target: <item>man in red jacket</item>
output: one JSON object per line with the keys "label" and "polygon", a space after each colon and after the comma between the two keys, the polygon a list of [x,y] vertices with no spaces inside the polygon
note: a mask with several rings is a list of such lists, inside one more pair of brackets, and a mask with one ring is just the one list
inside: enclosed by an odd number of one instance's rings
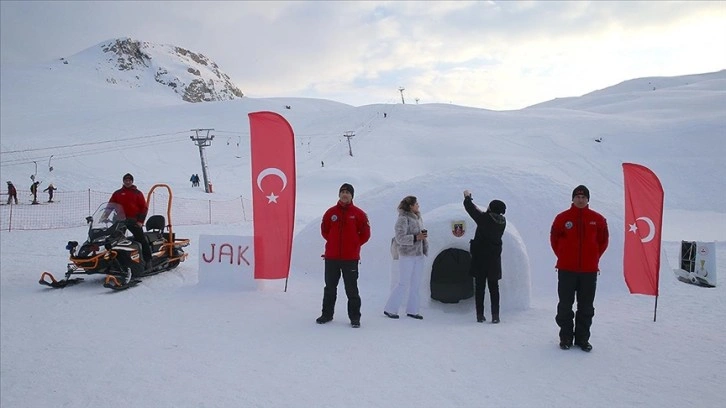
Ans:
{"label": "man in red jacket", "polygon": [[322,315],[315,320],[319,324],[324,324],[333,320],[334,310],[337,297],[337,287],[342,275],[348,301],[347,308],[352,327],[360,327],[361,307],[361,301],[357,284],[358,276],[358,263],[360,259],[360,248],[370,239],[370,227],[368,218],[365,212],[353,204],[354,189],[352,185],[345,183],[339,188],[339,200],[336,205],[328,209],[323,216],[321,224],[321,234],[326,241],[324,257],[325,261],[325,284],[322,308]]}
{"label": "man in red jacket", "polygon": [[[599,261],[608,246],[609,234],[606,219],[600,214],[589,208],[590,191],[583,185],[579,185],[572,191],[572,206],[556,216],[552,225],[550,235],[551,246],[557,258],[558,284],[558,292],[559,302],[557,308],[556,322],[560,328],[560,348],[569,349],[573,343],[588,353],[592,348],[589,340],[594,308],[593,304],[596,290],[597,276],[599,272]],[[575,315],[572,309],[575,299],[577,299],[577,311]]]}
{"label": "man in red jacket", "polygon": [[135,240],[141,244],[143,257],[145,264],[145,270],[151,269],[151,260],[152,256],[150,246],[143,232],[142,227],[148,212],[148,207],[143,193],[133,184],[134,180],[133,175],[128,173],[123,176],[123,183],[122,187],[114,192],[109,200],[109,203],[116,203],[122,206],[127,220],[127,230],[132,233]]}

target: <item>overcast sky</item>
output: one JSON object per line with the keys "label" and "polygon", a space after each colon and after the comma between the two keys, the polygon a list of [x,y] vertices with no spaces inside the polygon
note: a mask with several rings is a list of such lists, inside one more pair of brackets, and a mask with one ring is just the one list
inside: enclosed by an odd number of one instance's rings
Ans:
{"label": "overcast sky", "polygon": [[493,109],[516,109],[558,97],[576,96],[637,77],[682,75],[716,71],[726,68],[726,1],[659,2],[655,1],[481,2],[332,2],[251,2],[188,2],[125,1],[121,2],[5,1],[0,2],[1,64],[44,62],[74,54],[112,38],[129,37],[142,41],[179,46],[212,58],[248,97],[298,96],[330,99],[354,105],[401,102],[400,86],[407,103],[449,103]]}

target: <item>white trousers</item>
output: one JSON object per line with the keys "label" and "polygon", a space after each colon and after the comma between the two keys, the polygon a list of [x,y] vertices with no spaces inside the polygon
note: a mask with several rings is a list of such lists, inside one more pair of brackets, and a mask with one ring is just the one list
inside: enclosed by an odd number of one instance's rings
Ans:
{"label": "white trousers", "polygon": [[399,267],[399,275],[397,284],[394,285],[385,307],[384,311],[397,314],[403,301],[405,295],[409,295],[406,305],[406,314],[419,314],[420,304],[420,287],[424,266],[424,255],[419,256],[400,256],[398,261]]}

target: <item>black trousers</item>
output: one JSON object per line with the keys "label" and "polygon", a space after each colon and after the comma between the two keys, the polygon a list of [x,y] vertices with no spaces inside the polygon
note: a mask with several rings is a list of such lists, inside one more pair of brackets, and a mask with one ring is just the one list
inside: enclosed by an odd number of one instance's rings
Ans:
{"label": "black trousers", "polygon": [[351,320],[360,320],[361,299],[359,293],[357,282],[359,274],[358,269],[358,260],[353,260],[349,261],[333,260],[325,259],[325,284],[322,308],[322,316],[333,317],[335,305],[337,297],[337,287],[342,275],[346,294],[348,299],[347,307],[348,315]]}
{"label": "black trousers", "polygon": [[143,259],[144,257],[144,261],[150,261],[152,257],[150,246],[141,226],[134,220],[126,220],[126,226],[128,231],[131,232],[135,240],[141,244]]}
{"label": "black trousers", "polygon": [[[560,329],[559,335],[561,340],[573,340],[573,336],[576,343],[589,341],[590,335],[590,329],[594,313],[594,300],[596,291],[597,273],[584,273],[564,271],[558,271],[558,292],[559,302],[557,308],[557,314],[555,319]],[[573,314],[573,304],[577,299],[577,312]]]}
{"label": "black trousers", "polygon": [[483,315],[484,311],[484,300],[487,283],[489,284],[489,291],[491,303],[491,309],[492,315],[499,315],[499,307],[500,299],[498,279],[489,277],[475,277],[475,303],[477,316]]}

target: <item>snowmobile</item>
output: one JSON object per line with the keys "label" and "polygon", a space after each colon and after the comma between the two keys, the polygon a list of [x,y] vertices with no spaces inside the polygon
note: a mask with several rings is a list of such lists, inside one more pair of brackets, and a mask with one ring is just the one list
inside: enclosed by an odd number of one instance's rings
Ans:
{"label": "snowmobile", "polygon": [[171,225],[171,190],[165,183],[152,186],[147,196],[147,203],[151,198],[154,190],[158,187],[165,187],[168,191],[167,216],[153,215],[146,220],[144,235],[151,247],[152,257],[150,267],[146,267],[147,263],[143,256],[141,244],[128,235],[127,225],[137,221],[126,218],[122,207],[115,203],[102,203],[94,213],[85,219],[89,227],[87,240],[79,247],[78,241],[69,241],[66,246],[71,258],[64,278],[57,281],[50,272],[42,272],[39,283],[54,288],[62,288],[82,282],[85,279],[71,276],[80,275],[105,274],[104,287],[116,290],[127,289],[141,282],[141,278],[153,275],[176,268],[188,256],[182,248],[189,246],[190,240],[176,238]]}

